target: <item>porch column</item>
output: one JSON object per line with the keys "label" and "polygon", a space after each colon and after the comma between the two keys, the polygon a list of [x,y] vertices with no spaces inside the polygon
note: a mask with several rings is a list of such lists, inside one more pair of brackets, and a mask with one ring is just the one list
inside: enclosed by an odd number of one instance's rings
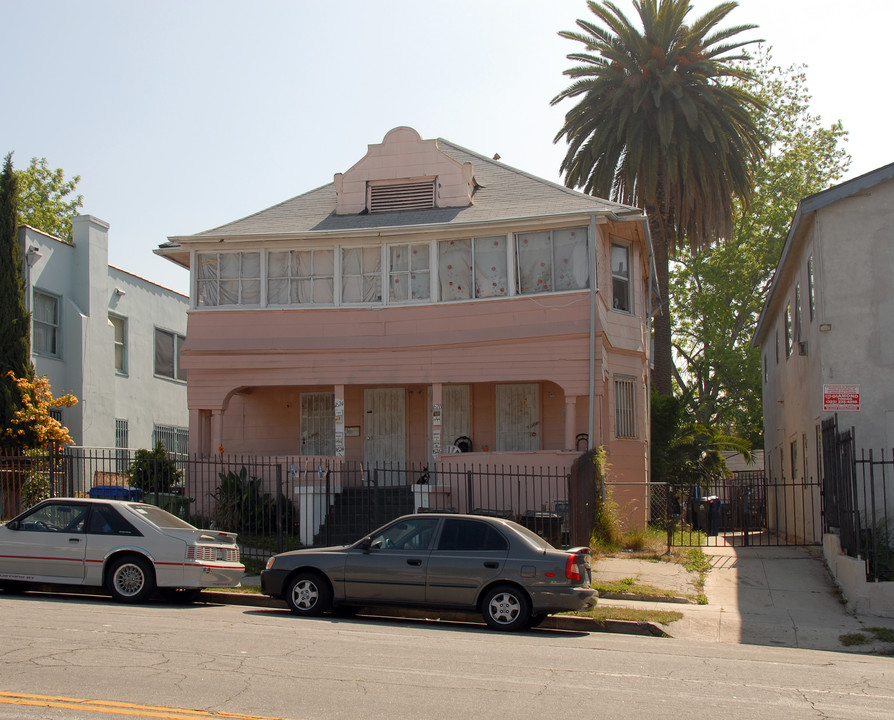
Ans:
{"label": "porch column", "polygon": [[565,450],[576,450],[576,406],[577,396],[566,396],[565,401]]}
{"label": "porch column", "polygon": [[431,387],[432,389],[432,405],[430,409],[431,434],[432,438],[432,461],[437,462],[441,453],[442,411],[442,383],[433,383]]}
{"label": "porch column", "polygon": [[345,456],[345,387],[344,385],[334,385],[334,411],[335,433],[335,453],[336,457],[344,458]]}
{"label": "porch column", "polygon": [[211,412],[210,428],[211,446],[211,454],[217,454],[223,446],[223,409],[213,409]]}

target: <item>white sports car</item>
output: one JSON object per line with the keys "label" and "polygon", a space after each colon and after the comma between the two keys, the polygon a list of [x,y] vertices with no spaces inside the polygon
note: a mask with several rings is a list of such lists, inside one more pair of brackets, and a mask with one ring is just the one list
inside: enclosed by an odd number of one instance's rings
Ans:
{"label": "white sports car", "polygon": [[134,603],[145,601],[158,589],[171,598],[190,600],[198,596],[202,588],[237,587],[245,573],[234,533],[198,529],[168,512],[151,504],[102,499],[54,498],[42,502],[0,526],[0,588],[22,588],[27,583],[104,587],[116,601]]}

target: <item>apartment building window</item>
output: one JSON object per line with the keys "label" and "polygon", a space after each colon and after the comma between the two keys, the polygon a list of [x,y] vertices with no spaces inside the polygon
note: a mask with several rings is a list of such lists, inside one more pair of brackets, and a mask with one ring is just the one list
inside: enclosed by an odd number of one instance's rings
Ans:
{"label": "apartment building window", "polygon": [[334,304],[334,251],[330,249],[315,249],[296,251],[270,251],[267,255],[267,304],[272,305],[313,304]]}
{"label": "apartment building window", "polygon": [[33,349],[37,354],[55,357],[60,357],[60,336],[59,297],[54,295],[34,290],[33,295]]}
{"label": "apartment building window", "polygon": [[127,374],[127,337],[126,333],[127,329],[126,319],[120,316],[109,314],[108,319],[114,333],[114,361],[116,373]]}
{"label": "apartment building window", "polygon": [[300,420],[301,454],[307,456],[330,456],[335,455],[335,411],[334,392],[315,392],[313,393],[302,393],[300,397]]}
{"label": "apartment building window", "polygon": [[515,235],[518,278],[518,293],[523,294],[533,294],[547,292],[583,289],[587,287],[589,278],[587,248],[587,228],[574,228],[550,231]]}
{"label": "apartment building window", "polygon": [[625,312],[632,312],[630,273],[630,252],[629,247],[613,243],[611,247],[612,297],[612,306],[614,310]]}
{"label": "apartment building window", "polygon": [[369,247],[347,248],[342,249],[341,261],[342,303],[377,303],[382,301],[382,250],[380,246]]}
{"label": "apartment building window", "polygon": [[807,265],[808,285],[808,298],[809,316],[811,323],[814,319],[815,315],[815,286],[814,263],[814,259],[812,255],[808,259]]}
{"label": "apartment building window", "polygon": [[795,288],[795,335],[798,342],[799,342],[803,339],[802,326],[802,306],[800,284],[798,283]]}
{"label": "apartment building window", "polygon": [[155,328],[155,338],[154,371],[156,375],[186,381],[186,370],[181,367],[180,356],[182,345],[185,341],[185,337],[159,328]]}
{"label": "apartment building window", "polygon": [[793,347],[792,313],[790,304],[787,304],[785,311],[785,350],[787,358],[791,356]]}
{"label": "apartment building window", "polygon": [[763,355],[763,376],[764,384],[768,383],[768,365],[767,354],[766,351]]}
{"label": "apartment building window", "polygon": [[125,472],[130,465],[127,450],[129,443],[129,428],[127,419],[115,419],[116,472]]}
{"label": "apartment building window", "polygon": [[637,438],[636,413],[636,392],[635,379],[627,377],[617,377],[614,382],[615,398],[616,438]]}
{"label": "apartment building window", "polygon": [[260,302],[260,252],[232,252],[228,253],[198,253],[197,303],[201,306],[241,305],[258,306]]}
{"label": "apartment building window", "polygon": [[440,299],[446,301],[507,296],[509,292],[509,279],[507,255],[507,240],[505,236],[492,236],[469,239],[444,241],[439,243],[439,277]]}
{"label": "apartment building window", "polygon": [[389,302],[399,302],[429,300],[431,293],[430,248],[428,243],[388,245],[389,270]]}
{"label": "apartment building window", "polygon": [[188,453],[188,429],[182,427],[162,425],[155,425],[153,429],[153,446],[160,442],[168,453],[184,455]]}

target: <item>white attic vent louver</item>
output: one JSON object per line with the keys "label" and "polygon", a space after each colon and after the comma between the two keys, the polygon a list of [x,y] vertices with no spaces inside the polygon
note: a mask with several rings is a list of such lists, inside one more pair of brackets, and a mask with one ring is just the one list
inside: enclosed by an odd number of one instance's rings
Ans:
{"label": "white attic vent louver", "polygon": [[368,208],[371,213],[409,210],[430,209],[435,207],[435,184],[433,180],[421,182],[383,185],[370,185]]}

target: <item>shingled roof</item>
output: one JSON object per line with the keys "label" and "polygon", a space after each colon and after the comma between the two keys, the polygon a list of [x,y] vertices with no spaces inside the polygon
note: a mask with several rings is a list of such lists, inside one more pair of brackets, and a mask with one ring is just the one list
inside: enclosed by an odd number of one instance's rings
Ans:
{"label": "shingled roof", "polygon": [[236,221],[190,236],[171,237],[172,241],[193,238],[236,238],[293,235],[307,236],[317,232],[326,233],[434,225],[450,226],[568,214],[591,213],[640,213],[637,209],[580,193],[506,165],[439,138],[437,142],[440,150],[460,163],[472,162],[476,187],[471,206],[456,208],[443,208],[370,214],[335,215],[336,194],[333,182]]}

